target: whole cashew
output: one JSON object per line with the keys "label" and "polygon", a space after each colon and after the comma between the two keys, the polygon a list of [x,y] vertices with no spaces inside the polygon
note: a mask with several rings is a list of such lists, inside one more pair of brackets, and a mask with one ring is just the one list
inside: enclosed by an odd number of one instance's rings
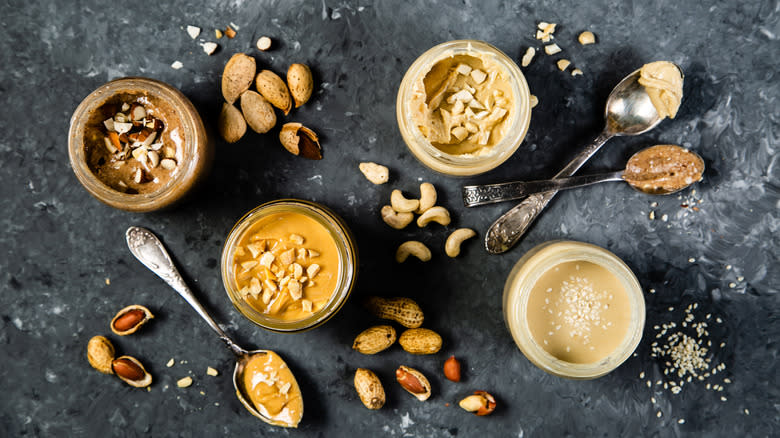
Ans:
{"label": "whole cashew", "polygon": [[381,215],[384,222],[393,228],[399,230],[404,228],[408,225],[413,221],[414,217],[413,213],[409,212],[403,213],[397,213],[390,205],[384,205],[381,210]]}
{"label": "whole cashew", "polygon": [[445,251],[448,256],[453,258],[458,256],[460,253],[460,247],[462,242],[477,235],[474,230],[467,228],[461,228],[454,231],[450,234],[446,240],[445,247]]}
{"label": "whole cashew", "polygon": [[397,250],[395,258],[398,263],[402,263],[411,255],[412,255],[424,262],[431,260],[431,251],[422,242],[416,241],[408,241],[401,244]]}
{"label": "whole cashew", "polygon": [[432,183],[425,182],[420,185],[420,193],[419,206],[415,212],[415,213],[420,214],[435,206],[437,199],[437,193],[435,188]]}
{"label": "whole cashew", "polygon": [[449,212],[445,208],[440,206],[430,208],[420,216],[418,217],[417,222],[418,227],[425,227],[429,222],[433,221],[445,226],[449,224],[451,220]]}
{"label": "whole cashew", "polygon": [[415,211],[419,206],[419,200],[413,199],[406,199],[400,190],[396,189],[391,192],[391,202],[392,208],[396,211],[400,213],[409,213]]}

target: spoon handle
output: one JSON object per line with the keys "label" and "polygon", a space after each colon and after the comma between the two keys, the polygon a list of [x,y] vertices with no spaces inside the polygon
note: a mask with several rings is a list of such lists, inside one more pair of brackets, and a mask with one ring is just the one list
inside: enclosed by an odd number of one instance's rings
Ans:
{"label": "spoon handle", "polygon": [[149,230],[139,227],[131,226],[126,233],[127,244],[130,250],[137,259],[149,269],[161,278],[184,298],[228,346],[236,355],[240,356],[245,353],[243,349],[234,343],[211,317],[186,284],[160,240]]}
{"label": "spoon handle", "polygon": [[[485,248],[489,253],[498,254],[508,251],[517,243],[540,213],[555,195],[558,191],[550,191],[531,195],[496,220],[487,231],[485,239]],[[558,173],[553,178],[570,177],[614,135],[609,129],[605,128],[601,133]]]}
{"label": "spoon handle", "polygon": [[622,180],[623,171],[617,171],[608,173],[542,180],[530,181],[519,181],[503,183],[468,186],[464,186],[462,191],[464,206],[471,207],[517,199],[533,194],[582,187],[608,181],[618,181]]}

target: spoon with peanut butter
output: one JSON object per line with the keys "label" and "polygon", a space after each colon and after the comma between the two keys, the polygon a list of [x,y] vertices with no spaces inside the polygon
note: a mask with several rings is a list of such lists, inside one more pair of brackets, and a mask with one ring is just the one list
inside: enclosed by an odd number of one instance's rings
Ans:
{"label": "spoon with peanut butter", "polygon": [[300,388],[294,376],[284,361],[275,352],[268,350],[247,350],[237,345],[211,317],[183,280],[162,243],[153,233],[143,228],[133,226],[127,229],[126,236],[129,249],[138,260],[167,283],[183,297],[219,336],[236,356],[236,365],[233,375],[233,382],[237,397],[248,411],[268,424],[285,427],[297,427],[303,415],[303,403]]}
{"label": "spoon with peanut butter", "polygon": [[[665,195],[678,192],[701,180],[705,168],[703,159],[696,153],[676,145],[657,145],[641,150],[630,157],[624,170],[602,174],[578,176],[532,181],[521,181],[463,187],[463,197],[465,205],[469,207],[517,199],[534,194],[586,186],[607,181],[625,181],[633,188],[644,193],[658,195]],[[478,192],[487,196],[470,196],[471,192]]]}

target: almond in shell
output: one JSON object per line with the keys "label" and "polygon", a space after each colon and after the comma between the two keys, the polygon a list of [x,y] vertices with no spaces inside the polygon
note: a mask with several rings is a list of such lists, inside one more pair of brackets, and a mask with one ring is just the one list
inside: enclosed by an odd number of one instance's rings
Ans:
{"label": "almond in shell", "polygon": [[284,124],[280,132],[279,136],[281,144],[292,154],[301,156],[308,159],[317,160],[322,159],[321,147],[317,135],[309,129],[298,123],[291,122]]}
{"label": "almond in shell", "polygon": [[255,76],[256,70],[256,63],[255,59],[243,53],[237,53],[231,57],[227,63],[223,72],[221,86],[223,96],[228,103],[232,104],[240,97],[243,92],[249,89]]}
{"label": "almond in shell", "polygon": [[251,90],[247,90],[241,95],[240,102],[241,110],[246,122],[251,129],[258,133],[266,133],[276,125],[277,119],[274,109],[270,103],[261,95]]}
{"label": "almond in shell", "polygon": [[222,111],[221,111],[218,122],[218,128],[221,135],[224,140],[229,143],[234,143],[241,139],[246,132],[247,127],[246,122],[240,110],[237,109],[233,104],[223,103]]}
{"label": "almond in shell", "polygon": [[276,74],[268,70],[262,70],[257,76],[255,80],[257,91],[274,106],[282,111],[286,116],[292,108],[292,101],[287,87],[282,79]]}
{"label": "almond in shell", "polygon": [[296,108],[300,107],[308,101],[312,94],[313,88],[313,79],[311,71],[307,65],[295,63],[290,66],[287,73],[287,82],[290,92],[295,103]]}

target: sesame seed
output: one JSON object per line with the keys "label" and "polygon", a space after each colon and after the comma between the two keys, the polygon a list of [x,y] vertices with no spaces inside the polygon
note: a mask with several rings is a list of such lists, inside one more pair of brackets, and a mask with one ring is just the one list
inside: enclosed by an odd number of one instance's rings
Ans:
{"label": "sesame seed", "polygon": [[728,400],[727,399],[725,396],[721,396],[720,399],[720,400],[724,402]]}
{"label": "sesame seed", "polygon": [[723,382],[729,384],[733,382],[729,379],[729,378],[725,378],[723,381]]}
{"label": "sesame seed", "polygon": [[652,294],[655,294],[656,290],[652,288],[650,290],[649,288],[649,292]]}
{"label": "sesame seed", "polygon": [[646,383],[646,384],[649,389],[652,385],[652,382],[648,380]]}
{"label": "sesame seed", "polygon": [[658,417],[656,418],[661,418],[662,416],[662,412],[660,411],[658,411],[656,415]]}
{"label": "sesame seed", "polygon": [[696,260],[696,259],[691,257],[691,258],[688,259],[689,264],[690,263],[694,263]]}
{"label": "sesame seed", "polygon": [[742,276],[738,276],[737,279],[737,281],[742,282],[744,279],[744,277]]}
{"label": "sesame seed", "polygon": [[670,310],[670,312],[674,310],[674,307],[670,306],[668,309],[669,312]]}
{"label": "sesame seed", "polygon": [[640,379],[644,379],[645,375],[645,373],[643,370],[641,373],[640,371],[639,377]]}
{"label": "sesame seed", "polygon": [[656,401],[655,397],[651,397],[651,401],[654,405],[656,402]]}
{"label": "sesame seed", "polygon": [[678,424],[683,424],[685,423],[685,419],[679,419],[678,422]]}
{"label": "sesame seed", "polygon": [[737,286],[736,283],[732,282],[730,284],[729,282],[729,287],[731,288],[735,288]]}
{"label": "sesame seed", "polygon": [[730,270],[732,269],[732,265],[728,264],[730,265],[726,265],[725,268],[726,270]]}
{"label": "sesame seed", "polygon": [[749,409],[746,408],[745,407],[744,412],[746,415],[750,415],[750,413]]}

